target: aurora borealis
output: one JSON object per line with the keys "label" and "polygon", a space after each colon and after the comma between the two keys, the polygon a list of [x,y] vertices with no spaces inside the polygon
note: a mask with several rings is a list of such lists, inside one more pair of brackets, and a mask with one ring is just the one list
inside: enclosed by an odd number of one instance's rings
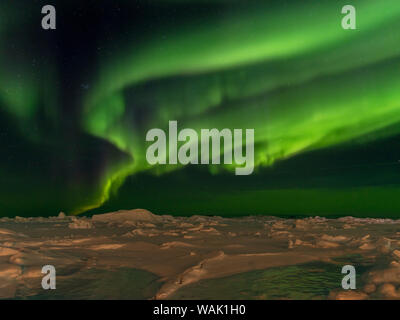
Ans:
{"label": "aurora borealis", "polygon": [[[57,10],[57,31],[43,31],[40,26],[42,0],[30,2],[3,0],[0,6],[0,143],[3,155],[0,160],[0,215],[55,215],[60,211],[75,214],[142,207],[162,213],[239,215],[250,214],[286,215],[343,215],[397,217],[400,213],[400,39],[400,3],[396,0],[367,0],[353,1],[357,11],[357,30],[343,30],[341,8],[349,2],[339,0],[273,1],[177,0],[123,1],[52,1]],[[247,178],[233,175],[233,166],[213,165],[208,166],[150,165],[146,162],[146,132],[153,128],[166,128],[171,120],[177,120],[182,128],[192,128],[199,132],[202,128],[251,128],[255,130],[255,172]]]}

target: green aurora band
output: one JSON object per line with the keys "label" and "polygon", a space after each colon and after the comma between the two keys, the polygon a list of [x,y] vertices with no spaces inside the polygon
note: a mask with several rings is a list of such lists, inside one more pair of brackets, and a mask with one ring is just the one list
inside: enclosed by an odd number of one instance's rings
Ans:
{"label": "green aurora band", "polygon": [[[303,152],[324,148],[360,138],[372,132],[381,132],[368,139],[377,139],[385,135],[398,134],[400,130],[393,130],[392,125],[400,122],[400,34],[394,31],[400,29],[400,3],[395,0],[384,1],[364,0],[356,4],[357,14],[357,30],[342,30],[340,9],[348,2],[324,0],[296,2],[272,9],[266,3],[239,7],[202,25],[190,24],[176,25],[169,30],[158,30],[153,37],[131,45],[121,45],[121,55],[104,61],[96,85],[86,99],[82,124],[89,133],[107,140],[131,156],[132,161],[117,168],[109,168],[105,174],[102,190],[97,201],[77,209],[76,213],[100,206],[108,200],[112,191],[116,192],[127,176],[146,170],[159,174],[175,169],[180,166],[166,166],[150,168],[145,159],[145,132],[151,128],[166,128],[169,120],[177,120],[181,130],[186,127],[198,130],[202,128],[255,128],[255,166],[272,166],[275,162]],[[127,118],[128,111],[138,105],[151,105],[151,117],[136,129]],[[127,90],[134,99],[125,99]],[[145,87],[151,82],[151,94]],[[221,168],[210,166],[213,173]]]}

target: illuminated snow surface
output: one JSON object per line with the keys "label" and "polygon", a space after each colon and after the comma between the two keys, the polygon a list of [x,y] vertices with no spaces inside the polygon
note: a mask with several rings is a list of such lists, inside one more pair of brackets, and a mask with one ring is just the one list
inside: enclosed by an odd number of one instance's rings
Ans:
{"label": "illuminated snow surface", "polygon": [[[175,217],[164,215],[155,215],[145,210],[137,209],[93,216],[89,218],[60,215],[49,218],[0,218],[0,297],[4,299],[395,299],[400,298],[400,242],[399,221],[386,219],[364,219],[348,217],[336,219],[329,219],[317,217],[301,219],[285,219],[273,217],[251,216],[239,218],[226,218],[205,216]],[[342,267],[347,264],[354,265],[357,273],[357,290],[343,290],[341,286],[342,279],[345,275],[341,273]],[[56,290],[43,290],[41,284],[43,275],[40,271],[44,265],[53,265],[56,269]]]}

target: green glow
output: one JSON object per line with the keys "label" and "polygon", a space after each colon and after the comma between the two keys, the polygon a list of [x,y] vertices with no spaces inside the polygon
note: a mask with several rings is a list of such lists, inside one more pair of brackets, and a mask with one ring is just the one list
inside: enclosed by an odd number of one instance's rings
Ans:
{"label": "green glow", "polygon": [[34,56],[31,40],[27,37],[16,37],[20,29],[28,28],[27,25],[31,18],[27,11],[21,10],[18,4],[11,6],[3,3],[0,8],[0,107],[7,113],[11,115],[22,134],[29,139],[34,139],[38,141],[44,137],[36,136],[32,136],[32,133],[26,134],[27,128],[31,128],[37,126],[37,118],[41,108],[43,109],[46,116],[54,122],[57,111],[57,103],[56,101],[57,91],[54,85],[56,82],[56,73],[54,63],[54,59],[48,57],[42,60]]}
{"label": "green glow", "polygon": [[[71,172],[72,213],[77,214],[100,206],[112,198],[128,176],[149,173],[159,176],[181,169],[182,165],[148,166],[145,157],[148,145],[145,141],[146,132],[153,128],[167,129],[169,120],[178,120],[178,129],[193,128],[200,134],[200,129],[255,128],[255,176],[261,168],[274,166],[299,154],[355,142],[360,143],[400,134],[400,32],[400,2],[396,0],[364,0],[354,3],[357,10],[357,30],[343,30],[341,26],[341,8],[349,2],[342,0],[262,1],[222,0],[150,0],[156,11],[165,6],[187,7],[205,5],[207,9],[215,7],[208,17],[201,14],[193,20],[178,14],[171,20],[127,23],[125,35],[106,35],[99,29],[99,38],[83,47],[82,51],[64,47],[62,41],[55,46],[48,33],[29,30],[33,25],[40,29],[40,10],[37,18],[17,3],[0,5],[0,107],[4,122],[17,132],[24,144],[11,141],[6,152],[12,153],[16,143],[20,154],[11,154],[5,165],[36,152],[31,165],[34,172],[36,163],[51,167],[48,172],[53,173],[53,161],[59,161],[61,156],[49,154],[63,148],[63,144],[72,144],[63,155],[67,167]],[[210,174],[233,173],[234,165],[208,166]],[[17,181],[5,166],[1,168],[3,178]],[[65,1],[59,4],[65,10],[79,3]],[[286,193],[282,190],[264,191],[273,196]],[[2,196],[1,202],[8,202],[12,191]],[[82,143],[73,140],[77,137],[90,140]],[[12,202],[17,207],[20,198],[15,197]],[[97,12],[100,21],[107,15]],[[73,55],[82,53],[82,62]],[[372,189],[378,196],[385,191]],[[290,196],[295,197],[297,190],[292,190]],[[60,40],[68,33],[60,32]],[[25,153],[25,146],[33,149]],[[60,127],[56,121],[65,121]]]}
{"label": "green glow", "polygon": [[[179,166],[148,167],[144,157],[146,147],[143,130],[158,127],[166,129],[169,120],[178,120],[179,130],[188,127],[198,131],[202,128],[254,128],[256,140],[256,166],[268,166],[299,153],[335,145],[360,137],[400,122],[400,79],[398,71],[400,66],[400,34],[392,31],[400,29],[400,3],[395,0],[384,1],[367,0],[357,3],[357,30],[343,30],[340,23],[342,7],[347,1],[304,1],[273,9],[266,5],[248,6],[246,10],[233,10],[217,20],[211,20],[201,26],[183,25],[179,28],[159,31],[142,43],[121,44],[121,55],[104,61],[97,84],[86,99],[83,125],[88,132],[111,142],[123,151],[131,155],[133,163],[107,174],[97,206],[107,200],[114,181],[120,183],[130,174],[151,169],[158,174],[179,168]],[[152,106],[152,115],[139,131],[128,117],[127,109],[136,108],[136,104]],[[134,92],[134,101],[128,101],[123,94],[127,90]],[[150,95],[142,86],[152,80]],[[209,166],[212,172],[218,172],[222,167]],[[225,166],[229,171],[234,166]],[[399,133],[392,129],[390,134]]]}

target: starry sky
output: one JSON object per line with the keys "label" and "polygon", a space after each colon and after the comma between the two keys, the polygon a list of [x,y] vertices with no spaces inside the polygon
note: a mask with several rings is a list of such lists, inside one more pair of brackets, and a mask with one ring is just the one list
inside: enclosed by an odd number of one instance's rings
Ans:
{"label": "starry sky", "polygon": [[[201,214],[233,216],[255,214],[290,216],[316,215],[334,217],[347,215],[385,217],[400,217],[400,34],[400,4],[398,0],[359,0],[354,3],[357,14],[357,30],[343,30],[341,8],[349,1],[313,0],[271,1],[245,0],[127,0],[43,1],[3,0],[0,6],[0,216],[51,216],[63,211],[69,214],[87,214],[134,208],[146,208],[157,213],[182,215]],[[235,176],[233,165],[149,165],[146,160],[146,132],[153,128],[167,129],[170,120],[177,120],[179,129],[250,128],[255,130],[255,170],[251,176]],[[47,4],[53,4],[57,11],[57,30],[41,29],[41,7]]]}

